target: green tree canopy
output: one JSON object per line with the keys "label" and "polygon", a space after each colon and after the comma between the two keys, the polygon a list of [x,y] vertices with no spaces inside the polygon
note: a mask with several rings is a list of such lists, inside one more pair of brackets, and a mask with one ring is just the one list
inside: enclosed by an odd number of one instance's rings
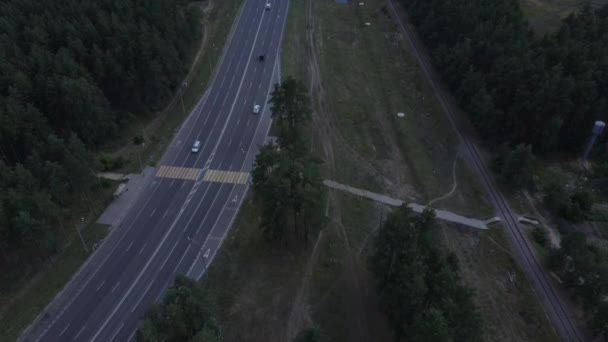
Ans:
{"label": "green tree canopy", "polygon": [[175,284],[168,290],[162,303],[151,307],[146,314],[144,322],[137,332],[137,340],[141,342],[185,341],[200,342],[215,342],[220,340],[220,331],[212,311],[213,306],[207,295],[197,283],[183,276],[178,276],[175,280]]}
{"label": "green tree canopy", "polygon": [[463,286],[459,276],[455,256],[444,257],[437,247],[433,235],[435,223],[434,211],[427,210],[420,215],[414,214],[410,208],[403,206],[390,214],[380,230],[376,239],[374,252],[371,259],[371,267],[376,279],[381,304],[384,308],[395,331],[398,340],[411,341],[476,341],[481,339],[481,322],[479,314],[473,303],[471,290]]}

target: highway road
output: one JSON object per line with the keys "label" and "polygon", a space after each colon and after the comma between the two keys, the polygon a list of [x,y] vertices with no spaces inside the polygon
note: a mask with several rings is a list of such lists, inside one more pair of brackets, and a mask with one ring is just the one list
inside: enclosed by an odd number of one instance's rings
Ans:
{"label": "highway road", "polygon": [[582,331],[573,315],[574,310],[555,289],[547,273],[535,255],[528,243],[523,231],[520,226],[509,205],[496,185],[494,180],[475,144],[467,135],[462,120],[456,113],[455,106],[439,85],[438,78],[434,73],[422,44],[418,41],[416,36],[410,31],[409,24],[404,24],[407,18],[398,10],[393,0],[386,0],[396,19],[424,73],[454,130],[457,134],[461,144],[461,151],[469,165],[477,175],[497,213],[501,218],[507,234],[511,243],[511,249],[519,264],[527,276],[541,303],[546,314],[560,337],[564,341],[580,341],[585,340]]}
{"label": "highway road", "polygon": [[[160,163],[155,176],[146,186],[119,227],[114,227],[112,232],[73,281],[21,336],[22,341],[124,341],[133,340],[139,321],[150,303],[162,301],[162,296],[177,274],[185,274],[196,279],[200,278],[213,258],[234,219],[249,184],[249,172],[259,148],[263,143],[270,126],[270,115],[267,103],[269,89],[278,79],[278,54],[288,7],[288,0],[273,0],[271,10],[265,10],[266,0],[245,0],[234,26],[214,78],[204,97],[179,130]],[[191,153],[191,146],[196,139],[203,143],[198,153]],[[254,103],[263,106],[260,114],[252,114]],[[266,54],[265,61],[258,61],[259,54]]]}

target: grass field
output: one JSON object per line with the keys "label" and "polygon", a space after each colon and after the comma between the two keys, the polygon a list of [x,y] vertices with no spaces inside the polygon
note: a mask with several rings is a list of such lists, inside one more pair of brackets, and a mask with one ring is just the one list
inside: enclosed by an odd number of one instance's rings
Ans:
{"label": "grass field", "polygon": [[[475,217],[487,217],[493,214],[480,187],[464,162],[459,158],[454,136],[430,89],[402,37],[389,17],[382,11],[382,0],[366,1],[364,7],[355,3],[343,5],[331,1],[313,2],[311,18],[307,0],[292,0],[282,52],[282,76],[292,75],[305,81],[312,91],[314,113],[310,133],[313,152],[323,161],[323,175],[341,182],[421,203],[450,194],[433,205]],[[293,241],[278,246],[264,241],[261,236],[256,198],[249,197],[203,283],[216,294],[220,302],[220,322],[225,332],[225,341],[288,341],[300,330],[309,326],[319,326],[326,341],[391,341],[392,334],[378,305],[372,279],[367,268],[367,260],[375,230],[390,209],[362,199],[330,191],[328,207],[328,223],[314,243],[304,246]],[[463,267],[463,278],[479,295],[475,298],[484,316],[484,335],[488,341],[552,341],[556,338],[529,286],[508,252],[508,243],[502,231],[496,227],[485,234],[443,224],[437,241],[457,253]],[[406,113],[404,118],[397,118],[396,112]]]}
{"label": "grass field", "polygon": [[[575,0],[520,0],[521,7],[528,19],[535,32],[540,36],[557,29],[560,25],[560,21],[574,11],[578,10],[587,1]],[[608,3],[608,0],[591,0],[590,3],[592,7],[597,8],[607,3]]]}

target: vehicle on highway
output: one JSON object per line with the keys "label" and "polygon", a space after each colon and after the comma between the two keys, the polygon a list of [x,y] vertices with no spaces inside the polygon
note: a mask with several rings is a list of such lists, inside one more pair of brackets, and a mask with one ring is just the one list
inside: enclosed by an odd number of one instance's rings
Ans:
{"label": "vehicle on highway", "polygon": [[272,9],[271,8],[271,4],[270,3],[266,3],[265,9],[268,10]]}
{"label": "vehicle on highway", "polygon": [[259,60],[262,61],[264,61],[265,57],[266,56],[262,54],[262,55],[259,56]]}
{"label": "vehicle on highway", "polygon": [[254,105],[253,109],[253,113],[256,114],[258,114],[260,111],[260,105],[256,105],[258,104]]}
{"label": "vehicle on highway", "polygon": [[198,139],[193,145],[191,150],[194,154],[195,153],[199,152],[201,144],[201,143]]}

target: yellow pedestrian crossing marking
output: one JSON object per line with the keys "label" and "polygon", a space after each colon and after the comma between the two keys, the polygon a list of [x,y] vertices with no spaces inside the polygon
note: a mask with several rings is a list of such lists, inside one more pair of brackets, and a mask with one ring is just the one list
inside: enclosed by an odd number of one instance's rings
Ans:
{"label": "yellow pedestrian crossing marking", "polygon": [[208,170],[203,179],[204,181],[213,182],[227,183],[238,184],[245,184],[250,173],[244,172],[225,171],[217,170]]}
{"label": "yellow pedestrian crossing marking", "polygon": [[169,166],[161,166],[158,171],[156,175],[158,177],[179,179],[192,180],[196,180],[199,176],[203,169],[181,167]]}

